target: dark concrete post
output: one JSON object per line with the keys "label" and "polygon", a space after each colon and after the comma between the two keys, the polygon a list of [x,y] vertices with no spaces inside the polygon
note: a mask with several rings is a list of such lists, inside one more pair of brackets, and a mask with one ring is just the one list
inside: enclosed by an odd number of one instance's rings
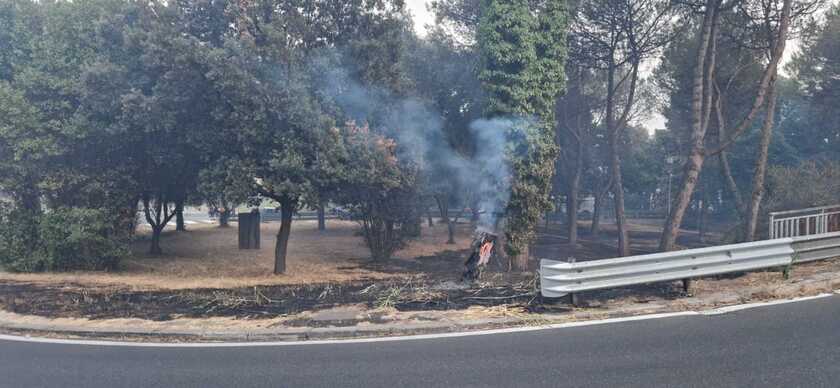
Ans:
{"label": "dark concrete post", "polygon": [[239,249],[260,249],[260,227],[261,219],[259,210],[255,209],[248,213],[243,213],[239,214],[238,219],[239,245]]}
{"label": "dark concrete post", "polygon": [[260,249],[260,239],[261,235],[260,232],[261,220],[261,216],[258,209],[253,209],[251,212],[250,241],[251,239],[251,249]]}
{"label": "dark concrete post", "polygon": [[251,222],[252,215],[249,213],[243,213],[238,215],[238,221],[239,249],[250,249],[250,238]]}

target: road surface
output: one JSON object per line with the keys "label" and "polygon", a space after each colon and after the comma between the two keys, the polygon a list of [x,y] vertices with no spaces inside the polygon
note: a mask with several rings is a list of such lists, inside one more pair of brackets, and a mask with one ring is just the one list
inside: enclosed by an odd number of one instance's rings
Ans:
{"label": "road surface", "polygon": [[420,387],[678,387],[840,387],[840,295],[802,302],[757,308],[716,316],[690,316],[580,327],[463,337],[384,342],[255,347],[177,348],[124,347],[0,341],[0,387]]}

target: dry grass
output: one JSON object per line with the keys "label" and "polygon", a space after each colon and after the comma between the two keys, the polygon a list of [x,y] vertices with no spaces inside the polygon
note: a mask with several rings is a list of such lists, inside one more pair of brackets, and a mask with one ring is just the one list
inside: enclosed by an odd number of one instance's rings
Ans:
{"label": "dry grass", "polygon": [[[138,289],[234,288],[261,285],[305,284],[400,277],[408,274],[388,273],[363,268],[359,265],[368,260],[369,253],[361,237],[357,236],[358,226],[352,222],[334,220],[328,223],[328,231],[319,232],[315,221],[295,221],[290,239],[286,273],[282,275],[273,275],[274,249],[279,223],[262,224],[261,250],[238,250],[236,227],[222,229],[209,225],[190,225],[187,233],[165,232],[161,244],[166,254],[162,257],[151,257],[146,254],[148,242],[140,238],[133,246],[133,255],[122,262],[120,270],[113,272],[81,272],[50,274],[20,274],[0,272],[0,280],[25,281],[46,284],[62,284],[73,283],[85,285],[128,287]],[[394,260],[412,260],[416,257],[434,255],[446,250],[467,248],[469,244],[469,232],[465,226],[458,231],[457,245],[446,245],[446,226],[437,225],[433,228],[424,227],[421,239],[411,242],[408,248],[397,253]]]}

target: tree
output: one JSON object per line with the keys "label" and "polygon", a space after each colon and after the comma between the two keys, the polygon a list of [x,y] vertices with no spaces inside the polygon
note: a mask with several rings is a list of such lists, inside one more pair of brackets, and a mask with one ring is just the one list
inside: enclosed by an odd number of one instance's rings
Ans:
{"label": "tree", "polygon": [[643,1],[609,0],[605,1],[582,1],[574,19],[572,32],[579,43],[576,47],[581,51],[574,55],[587,59],[583,62],[606,73],[606,95],[604,121],[608,139],[610,183],[615,203],[616,221],[618,232],[618,255],[625,256],[630,253],[625,207],[625,190],[622,176],[621,147],[622,133],[629,123],[636,102],[640,67],[644,60],[658,52],[673,36],[673,27],[670,20],[673,11],[669,2],[653,0]]}
{"label": "tree", "polygon": [[346,156],[341,182],[342,189],[337,196],[337,200],[351,209],[355,219],[361,224],[363,236],[370,250],[373,260],[378,261],[389,259],[395,251],[403,247],[406,239],[410,234],[408,226],[415,216],[412,211],[418,199],[414,183],[417,176],[417,169],[410,160],[400,159],[397,153],[397,143],[393,140],[372,132],[368,126],[358,126],[352,121],[339,130]]}
{"label": "tree", "polygon": [[511,146],[508,156],[512,171],[511,197],[506,206],[505,236],[507,241],[505,248],[512,257],[512,268],[519,271],[527,271],[529,254],[528,246],[534,238],[534,229],[539,219],[552,205],[549,198],[557,150],[554,141],[554,103],[564,86],[565,37],[566,23],[564,1],[547,1],[534,10],[526,0],[505,2],[493,0],[485,0],[482,4],[478,35],[478,44],[481,55],[481,69],[479,77],[487,95],[485,113],[489,118],[534,116],[534,121],[518,121],[519,128],[511,128],[506,135]]}
{"label": "tree", "polygon": [[769,92],[772,81],[776,76],[778,64],[783,54],[791,19],[792,0],[784,0],[778,17],[772,25],[770,35],[776,41],[770,47],[770,54],[757,88],[756,94],[750,109],[727,138],[708,151],[705,146],[707,129],[712,109],[714,74],[716,63],[718,35],[722,15],[740,2],[734,1],[724,4],[719,0],[708,0],[703,5],[703,21],[699,38],[693,78],[691,110],[692,121],[687,154],[682,183],[673,208],[666,222],[660,242],[660,250],[666,251],[673,249],[683,217],[693,194],[704,161],[707,155],[715,155],[726,148],[750,126],[764,104]]}
{"label": "tree", "polygon": [[804,102],[799,125],[789,135],[796,138],[796,147],[801,149],[802,154],[810,158],[840,160],[840,126],[836,125],[836,108],[840,103],[840,65],[840,5],[835,4],[826,11],[824,24],[812,24],[807,27],[812,32],[803,36],[802,48],[800,52],[796,53],[790,67]]}
{"label": "tree", "polygon": [[235,15],[234,34],[222,48],[213,50],[208,58],[213,68],[209,74],[224,102],[214,114],[221,128],[226,128],[236,143],[229,145],[228,176],[243,176],[248,178],[250,188],[254,193],[277,201],[281,208],[281,223],[275,248],[275,273],[283,273],[293,214],[303,204],[318,206],[335,187],[330,187],[338,167],[332,164],[336,144],[330,131],[334,123],[357,113],[340,103],[349,101],[344,93],[330,94],[322,83],[330,81],[329,70],[339,67],[348,72],[358,82],[387,85],[391,90],[404,90],[403,75],[400,71],[401,33],[405,27],[402,17],[402,1],[357,2],[350,5],[332,1],[279,2],[259,1],[231,5],[231,14]]}

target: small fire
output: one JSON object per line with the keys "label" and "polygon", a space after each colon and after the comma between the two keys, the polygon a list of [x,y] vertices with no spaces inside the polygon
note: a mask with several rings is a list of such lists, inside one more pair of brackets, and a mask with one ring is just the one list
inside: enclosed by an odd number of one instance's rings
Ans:
{"label": "small fire", "polygon": [[465,263],[465,270],[462,276],[462,281],[471,281],[479,278],[482,270],[489,262],[494,252],[495,243],[497,236],[488,232],[479,232],[476,236],[473,242],[473,251],[471,255]]}

